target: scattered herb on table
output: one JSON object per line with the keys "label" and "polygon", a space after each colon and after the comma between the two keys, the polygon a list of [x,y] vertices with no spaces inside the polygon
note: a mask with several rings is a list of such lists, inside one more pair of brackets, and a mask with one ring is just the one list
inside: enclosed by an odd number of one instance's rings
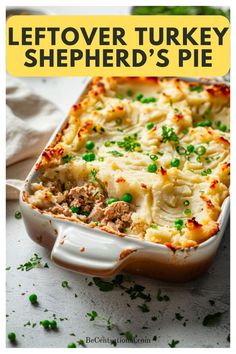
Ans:
{"label": "scattered herb on table", "polygon": [[203,322],[202,321],[203,326],[211,326],[217,324],[219,323],[217,322],[219,322],[221,318],[223,313],[221,312],[217,312],[213,314],[208,314],[208,315],[204,317]]}
{"label": "scattered herb on table", "polygon": [[7,266],[5,270],[8,271],[12,268],[9,266],[8,268]]}
{"label": "scattered herb on table", "polygon": [[95,319],[98,320],[105,321],[106,325],[108,330],[111,330],[114,325],[111,320],[111,317],[107,318],[101,316],[97,314],[97,312],[93,310],[94,311],[92,311],[86,315],[86,316],[90,318],[90,321],[95,321]]}
{"label": "scattered herb on table", "polygon": [[90,317],[90,321],[94,321],[98,316],[97,312],[93,310],[92,312],[88,313],[87,314],[88,317]]}
{"label": "scattered herb on table", "polygon": [[62,280],[61,286],[64,288],[69,288],[69,285],[68,281],[64,280],[63,282]]}
{"label": "scattered herb on table", "polygon": [[24,327],[29,326],[31,326],[31,322],[29,321],[25,323],[24,326]]}
{"label": "scattered herb on table", "polygon": [[41,265],[41,261],[42,257],[40,257],[36,254],[34,254],[34,256],[30,258],[31,259],[27,262],[23,264],[20,264],[18,268],[16,269],[23,271],[29,271],[34,268],[39,268]]}
{"label": "scattered herb on table", "polygon": [[185,317],[183,316],[179,313],[175,313],[175,318],[179,321],[180,321]]}
{"label": "scattered herb on table", "polygon": [[160,301],[169,301],[170,299],[168,295],[162,295],[162,290],[160,289],[158,289],[157,296],[157,300]]}
{"label": "scattered herb on table", "polygon": [[151,297],[149,293],[147,294],[144,293],[145,287],[141,285],[137,284],[134,284],[134,285],[127,289],[126,290],[125,292],[129,294],[131,299],[132,300],[137,298],[141,298],[145,300],[146,302],[150,302],[151,301]]}
{"label": "scattered herb on table", "polygon": [[117,345],[117,343],[115,339],[112,339],[114,340],[110,340],[112,341],[110,342],[112,346],[116,347]]}
{"label": "scattered herb on table", "polygon": [[83,347],[86,347],[85,343],[83,339],[79,339],[81,340],[77,341],[78,344]]}
{"label": "scattered herb on table", "polygon": [[173,348],[177,347],[176,346],[179,342],[179,340],[175,340],[173,339],[169,344],[168,342],[169,347]]}
{"label": "scattered herb on table", "polygon": [[19,220],[20,219],[22,218],[22,215],[20,211],[16,211],[15,214],[15,218]]}
{"label": "scattered herb on table", "polygon": [[156,316],[152,316],[151,319],[153,321],[157,321],[157,317]]}
{"label": "scattered herb on table", "polygon": [[124,335],[127,340],[132,342],[134,340],[134,336],[131,331],[127,331],[123,333],[120,333],[120,335]]}
{"label": "scattered herb on table", "polygon": [[141,310],[142,312],[147,313],[145,312],[150,312],[150,310],[147,304],[145,303],[141,304],[143,305],[138,305],[138,306]]}
{"label": "scattered herb on table", "polygon": [[93,280],[95,284],[99,289],[101,291],[105,292],[113,290],[114,286],[115,285],[111,282],[108,282],[101,279],[102,278],[94,277]]}

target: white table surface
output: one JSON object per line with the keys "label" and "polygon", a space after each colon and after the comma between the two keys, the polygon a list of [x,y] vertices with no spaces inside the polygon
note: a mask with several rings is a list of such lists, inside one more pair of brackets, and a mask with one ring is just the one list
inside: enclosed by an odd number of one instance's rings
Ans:
{"label": "white table surface", "polygon": [[[151,312],[144,313],[137,307],[143,303],[142,299],[131,300],[129,296],[120,289],[115,289],[109,293],[101,292],[95,285],[88,286],[91,278],[61,269],[50,262],[50,253],[32,242],[28,237],[22,220],[15,219],[14,214],[19,208],[18,202],[7,202],[7,262],[6,267],[12,267],[7,272],[7,332],[15,332],[17,336],[16,347],[67,347],[67,344],[82,339],[100,337],[113,339],[125,337],[119,333],[129,331],[141,340],[146,338],[150,339],[150,343],[121,343],[116,347],[168,347],[168,343],[173,339],[179,341],[178,347],[229,347],[228,339],[230,315],[229,309],[230,266],[229,231],[228,227],[216,258],[213,264],[204,276],[194,281],[183,284],[173,284],[136,276],[129,275],[128,286],[131,286],[133,281],[146,287],[145,291],[151,294],[152,300],[148,304]],[[79,77],[66,77],[64,78],[22,78],[22,80],[36,91],[56,103],[63,113],[62,119],[78,96],[79,88],[84,79]],[[49,268],[35,268],[28,272],[17,270],[18,265],[26,262],[35,253],[43,257],[43,264],[47,261]],[[95,311],[101,316],[107,318],[111,316],[114,326],[111,330],[107,330],[105,321],[90,322],[85,313]],[[210,327],[203,327],[202,320],[208,313],[224,312],[221,319],[216,325]],[[97,8],[69,9],[55,8],[51,7],[47,9],[54,13],[98,13]],[[58,331],[46,331],[38,323],[44,319],[52,319],[55,313],[58,324]],[[160,302],[155,298],[159,288],[171,299],[167,302]],[[102,13],[112,13],[112,10],[121,13],[128,13],[128,8],[104,8]],[[36,293],[38,297],[38,306],[32,306],[27,297],[32,293]],[[111,344],[97,343],[88,343],[86,347],[111,347]],[[62,280],[67,280],[70,286],[69,290],[61,286]],[[180,322],[175,317],[175,313],[179,313],[184,317]],[[24,325],[28,322],[36,323],[35,327]],[[209,300],[215,300],[215,305],[210,305]],[[157,316],[157,321],[151,320],[151,316]],[[7,341],[7,346],[14,346]],[[157,340],[153,341],[155,335]],[[186,320],[186,326],[183,325]]]}

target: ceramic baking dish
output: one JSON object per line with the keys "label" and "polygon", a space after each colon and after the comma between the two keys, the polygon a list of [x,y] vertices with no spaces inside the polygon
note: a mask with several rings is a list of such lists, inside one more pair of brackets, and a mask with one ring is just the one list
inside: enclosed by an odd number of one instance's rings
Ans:
{"label": "ceramic baking dish", "polygon": [[[229,213],[229,197],[225,199],[218,221],[220,229],[218,233],[201,244],[197,247],[187,248],[180,250],[173,250],[161,244],[157,244],[127,236],[121,237],[82,225],[47,214],[40,213],[37,209],[31,206],[25,199],[25,192],[29,192],[31,183],[35,181],[39,176],[39,172],[33,167],[26,180],[23,189],[20,194],[20,204],[23,217],[27,231],[32,240],[43,246],[51,249],[51,258],[58,265],[67,269],[81,273],[103,277],[113,276],[121,271],[126,271],[168,281],[187,281],[195,278],[207,270],[213,260],[223,236],[228,221]],[[62,122],[55,132],[47,145],[53,142],[57,133],[61,130],[66,121]],[[89,78],[82,89],[81,96],[86,92],[90,80]],[[192,78],[183,79],[185,80],[198,81]],[[37,162],[39,162],[42,156],[40,156]]]}

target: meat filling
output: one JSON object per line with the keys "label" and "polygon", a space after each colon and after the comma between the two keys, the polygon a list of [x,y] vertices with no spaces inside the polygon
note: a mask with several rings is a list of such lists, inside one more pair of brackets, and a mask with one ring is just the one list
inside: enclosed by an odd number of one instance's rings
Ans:
{"label": "meat filling", "polygon": [[124,232],[126,228],[130,227],[132,223],[131,214],[132,216],[132,209],[129,203],[122,201],[113,202],[112,204],[108,205],[106,203],[106,198],[101,190],[90,182],[81,186],[72,187],[69,191],[60,192],[56,190],[55,186],[52,185],[48,186],[58,201],[46,210],[54,214],[62,214],[67,217],[75,216],[82,221],[88,223],[97,222],[102,226],[107,226],[118,232]]}

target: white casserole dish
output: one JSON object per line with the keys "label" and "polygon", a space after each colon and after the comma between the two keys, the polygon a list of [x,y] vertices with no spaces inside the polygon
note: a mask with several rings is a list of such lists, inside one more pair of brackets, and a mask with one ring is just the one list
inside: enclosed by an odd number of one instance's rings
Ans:
{"label": "white casserole dish", "polygon": [[[193,248],[187,248],[180,250],[172,250],[164,245],[136,239],[126,236],[125,238],[103,232],[97,229],[93,229],[70,221],[42,213],[27,203],[24,196],[24,192],[29,192],[31,183],[39,176],[39,172],[33,167],[27,178],[23,189],[20,194],[20,203],[23,217],[27,231],[32,240],[52,250],[51,255],[52,260],[58,265],[71,270],[86,274],[94,275],[102,277],[113,276],[122,270],[140,274],[164,280],[175,281],[187,281],[195,278],[204,272],[210,265],[216,253],[222,238],[228,221],[229,211],[229,196],[224,202],[222,206],[222,210],[218,220],[220,231],[197,247]],[[57,134],[65,124],[64,120],[55,132],[47,145],[53,142]],[[81,97],[86,92],[90,79],[86,83],[81,93]],[[185,80],[198,81],[192,78],[183,79]],[[40,156],[37,162],[39,162],[42,156]]]}

